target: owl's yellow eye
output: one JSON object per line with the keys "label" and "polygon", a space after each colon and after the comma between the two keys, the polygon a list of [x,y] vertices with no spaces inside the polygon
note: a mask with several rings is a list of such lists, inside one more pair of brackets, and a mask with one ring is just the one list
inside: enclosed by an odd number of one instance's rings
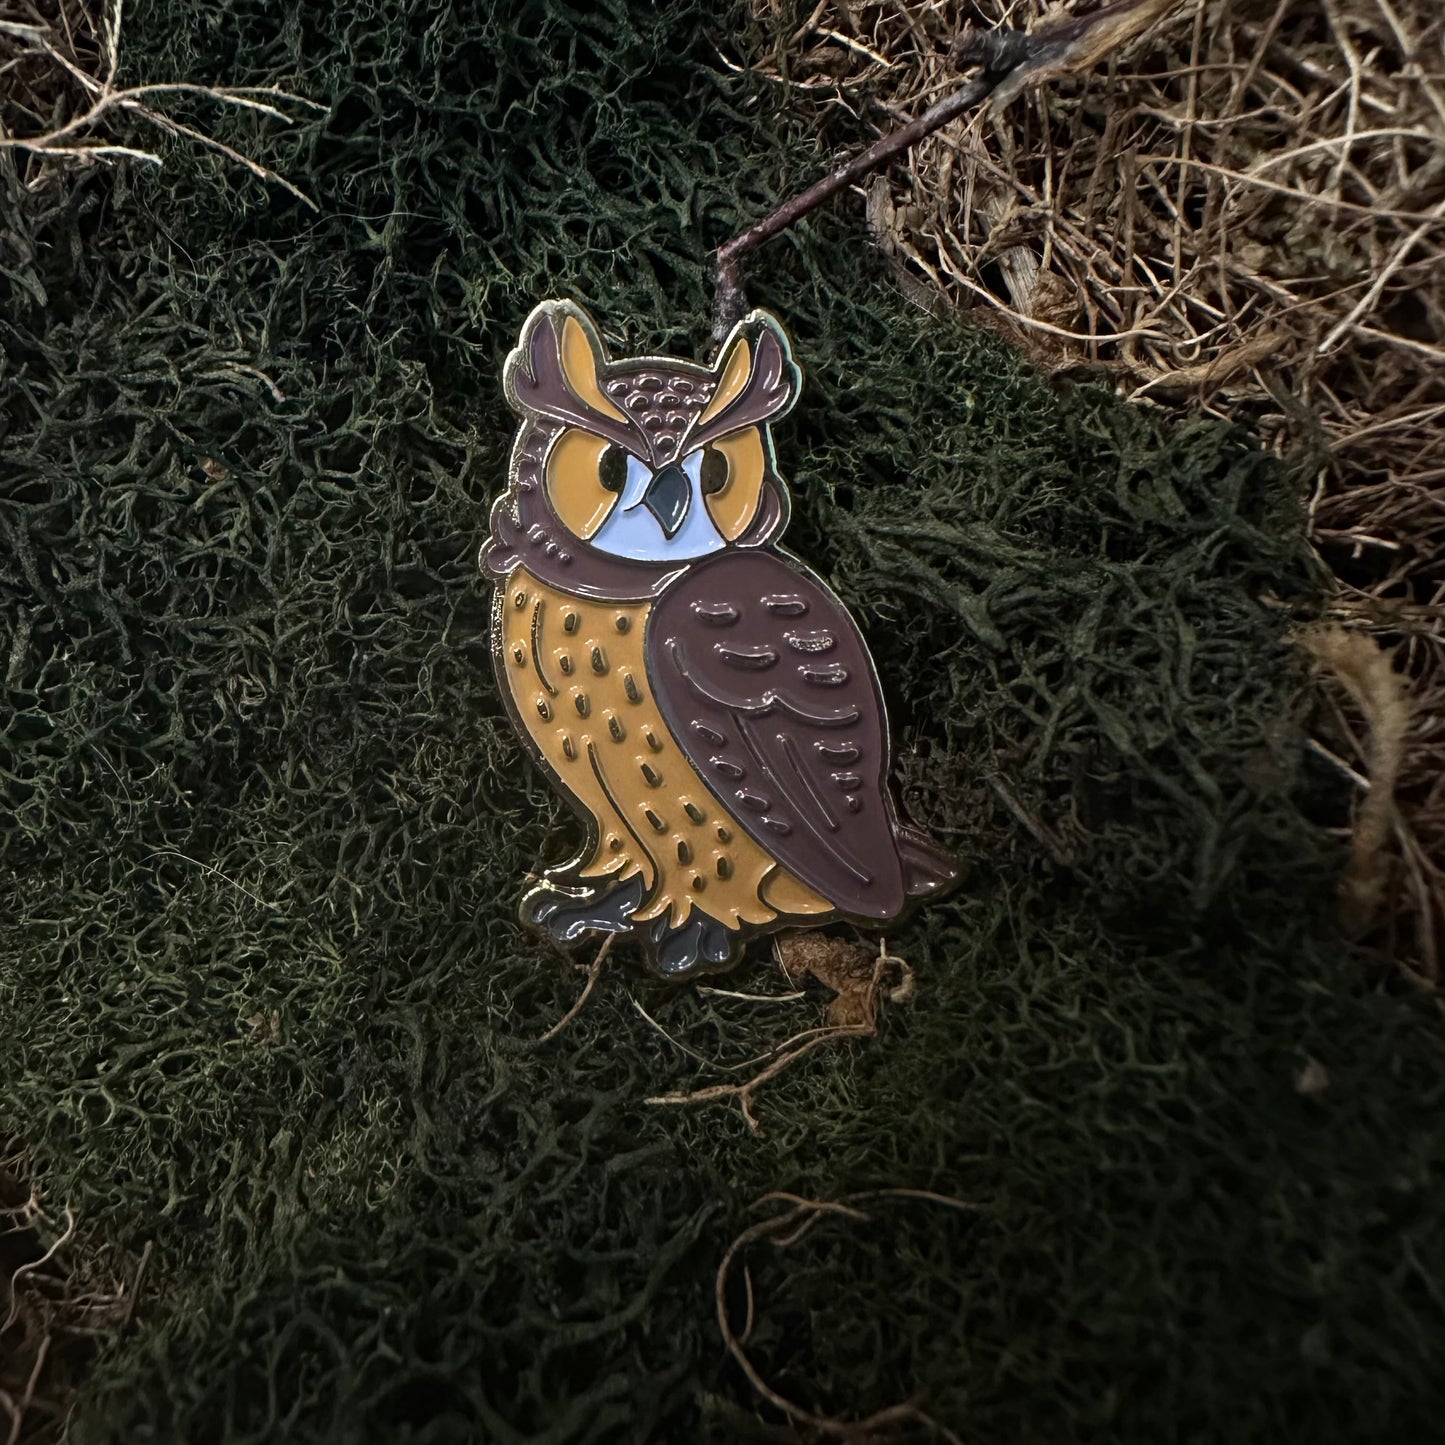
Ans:
{"label": "owl's yellow eye", "polygon": [[577,428],[568,428],[556,438],[548,455],[545,472],[546,488],[553,507],[564,526],[574,535],[585,540],[593,536],[610,515],[626,482],[628,454],[622,447]]}
{"label": "owl's yellow eye", "polygon": [[731,542],[742,535],[757,511],[765,468],[765,460],[760,429],[754,427],[717,441],[704,448],[699,476],[709,513],[722,536]]}

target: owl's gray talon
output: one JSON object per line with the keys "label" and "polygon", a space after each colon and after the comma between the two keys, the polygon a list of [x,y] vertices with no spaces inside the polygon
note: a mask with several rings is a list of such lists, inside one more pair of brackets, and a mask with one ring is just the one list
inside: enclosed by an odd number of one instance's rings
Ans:
{"label": "owl's gray talon", "polygon": [[573,943],[587,932],[620,933],[630,930],[632,915],[640,905],[644,894],[643,879],[638,876],[622,884],[579,897],[575,892],[545,884],[532,892],[524,901],[524,919],[530,924],[543,928],[558,942]]}
{"label": "owl's gray talon", "polygon": [[653,934],[659,968],[669,976],[680,977],[698,971],[722,967],[729,963],[733,953],[735,937],[728,929],[695,907],[685,921],[676,928],[670,928],[664,918],[654,927]]}

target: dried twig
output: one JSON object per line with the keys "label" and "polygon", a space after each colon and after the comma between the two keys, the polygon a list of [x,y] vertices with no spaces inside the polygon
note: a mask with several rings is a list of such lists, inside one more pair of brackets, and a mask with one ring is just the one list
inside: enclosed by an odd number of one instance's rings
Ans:
{"label": "dried twig", "polygon": [[52,1243],[42,1256],[35,1260],[20,1265],[12,1272],[8,1287],[11,1305],[4,1322],[0,1326],[0,1335],[9,1330],[18,1316],[20,1308],[20,1293],[18,1286],[23,1278],[41,1271],[70,1241],[75,1234],[76,1222],[73,1211],[67,1206],[65,1211],[66,1219],[65,1229]]}
{"label": "dried twig", "polygon": [[576,1001],[561,1019],[555,1024],[538,1040],[539,1044],[548,1042],[562,1032],[577,1016],[585,1005],[594,989],[599,978],[605,961],[611,949],[616,935],[609,933],[605,938],[587,971],[587,978],[584,988]]}
{"label": "dried twig", "polygon": [[744,1119],[753,1133],[761,1133],[761,1127],[751,1107],[756,1091],[790,1067],[795,1062],[823,1045],[843,1039],[870,1037],[876,1030],[866,1025],[856,1025],[818,1031],[797,1046],[786,1050],[759,1072],[743,1083],[724,1083],[689,1092],[680,1092],[646,1098],[644,1102],[649,1105],[658,1106],[702,1104],[730,1098],[737,1098]]}
{"label": "dried twig", "polygon": [[[1005,102],[1030,87],[1069,72],[1092,69],[1107,53],[1141,34],[1183,0],[1116,0],[1090,16],[1069,19],[1031,33],[1005,26],[985,31],[966,29],[956,43],[953,57],[961,70],[976,69],[981,73],[915,119],[887,133],[864,151],[837,166],[823,178],[723,245],[717,252],[713,339],[720,343],[747,309],[741,271],[742,257],[792,225],[829,198],[899,156],[992,96]],[[877,61],[883,59],[865,45],[860,52]]]}
{"label": "dried twig", "polygon": [[802,992],[796,991],[780,994],[760,994],[724,989],[700,984],[697,992],[702,996],[724,997],[748,1002],[771,1003],[781,1003],[797,1001],[805,996]]}
{"label": "dried twig", "polygon": [[[686,1106],[736,1098],[746,1124],[756,1134],[762,1130],[752,1106],[758,1091],[817,1048],[846,1039],[875,1037],[878,1030],[878,1011],[881,998],[903,1003],[913,995],[913,976],[905,961],[889,954],[885,941],[871,962],[864,953],[867,972],[860,972],[855,957],[864,951],[835,938],[801,932],[804,954],[797,976],[811,972],[836,993],[823,1025],[802,1030],[760,1055],[737,1064],[723,1064],[710,1060],[666,1033],[634,999],[634,1006],[649,1024],[674,1046],[710,1067],[735,1071],[761,1064],[763,1068],[744,1081],[724,1083],[645,1099],[646,1104],[657,1106]],[[778,958],[790,982],[797,982],[783,947],[791,935],[780,935]]]}
{"label": "dried twig", "polygon": [[154,1240],[147,1240],[145,1244],[127,1296],[120,1324],[120,1334],[128,1331],[133,1322],[145,1275],[154,1250]]}
{"label": "dried twig", "polygon": [[41,1340],[21,1398],[17,1403],[3,1399],[11,1414],[11,1423],[7,1438],[6,1445],[17,1445],[28,1413],[35,1396],[37,1386],[45,1367],[53,1337],[48,1334]]}

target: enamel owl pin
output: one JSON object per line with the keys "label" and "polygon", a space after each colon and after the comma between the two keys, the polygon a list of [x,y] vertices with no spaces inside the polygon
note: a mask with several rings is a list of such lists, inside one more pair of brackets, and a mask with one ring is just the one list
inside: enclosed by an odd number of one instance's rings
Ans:
{"label": "enamel owl pin", "polygon": [[508,489],[495,505],[481,563],[494,584],[493,655],[500,685],[519,734],[586,826],[586,843],[570,864],[548,871],[523,899],[523,917],[565,943],[593,933],[628,933],[646,942],[660,971],[674,977],[727,967],[751,932],[847,919],[880,923],[956,878],[954,859],[900,819],[889,790],[888,724],[875,668],[855,621],[826,583],[777,543],[790,515],[789,495],[776,470],[770,427],[790,410],[802,381],[786,336],[772,316],[756,310],[735,327],[711,368],[665,357],[610,359],[592,319],[574,303],[549,301],[533,310],[504,369],[505,395],[520,417]]}

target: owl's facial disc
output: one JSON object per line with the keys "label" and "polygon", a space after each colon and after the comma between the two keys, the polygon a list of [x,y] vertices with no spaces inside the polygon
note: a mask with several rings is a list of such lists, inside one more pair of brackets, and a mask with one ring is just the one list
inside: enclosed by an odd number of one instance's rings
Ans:
{"label": "owl's facial disc", "polygon": [[719,550],[726,544],[704,502],[701,477],[702,453],[698,452],[677,463],[671,463],[654,471],[635,456],[626,454],[627,475],[614,511],[590,538],[591,545],[614,555],[650,562],[684,561]]}

